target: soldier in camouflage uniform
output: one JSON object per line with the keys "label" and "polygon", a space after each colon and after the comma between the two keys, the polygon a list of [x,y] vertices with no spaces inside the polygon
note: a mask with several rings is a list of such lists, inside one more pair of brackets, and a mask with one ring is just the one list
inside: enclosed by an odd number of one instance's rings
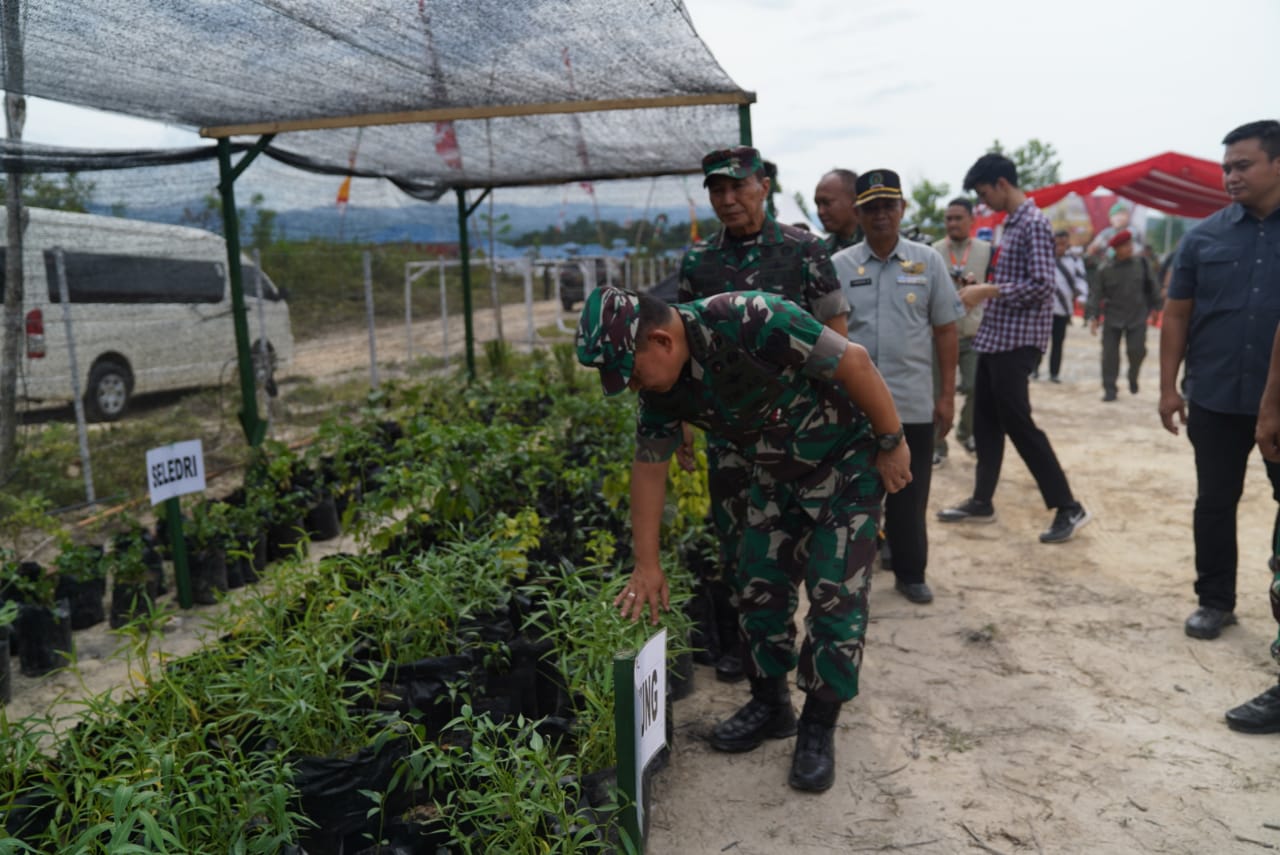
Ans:
{"label": "soldier in camouflage uniform", "polygon": [[824,242],[830,255],[860,243],[865,237],[856,213],[855,199],[858,174],[848,169],[836,168],[825,174],[816,186],[814,200],[817,215],[828,235]]}
{"label": "soldier in camouflage uniform", "polygon": [[[822,792],[834,781],[833,731],[841,704],[856,695],[867,617],[867,594],[883,490],[898,491],[910,480],[909,454],[891,395],[865,351],[783,298],[761,292],[730,293],[672,307],[649,295],[636,296],[614,289],[597,289],[584,307],[577,334],[578,361],[598,368],[607,396],[630,388],[640,392],[636,458],[632,465],[631,510],[636,567],[616,602],[623,616],[637,621],[648,607],[653,623],[670,598],[659,557],[659,534],[670,458],[680,444],[682,422],[728,438],[753,466],[741,561],[741,623],[750,645],[746,667],[752,690],[752,700],[713,730],[711,745],[723,751],[750,751],[765,740],[798,734],[789,781],[794,788]],[[802,583],[810,600],[805,642],[796,656],[794,615]],[[807,695],[798,726],[790,700],[786,674],[798,665],[798,685]]]}
{"label": "soldier in camouflage uniform", "polygon": [[[1280,327],[1273,340],[1268,373],[1260,400],[1255,432],[1255,438],[1259,449],[1266,461],[1280,464]],[[1280,685],[1274,685],[1256,697],[1228,711],[1225,716],[1228,726],[1235,731],[1255,734],[1280,733]],[[1273,528],[1273,555],[1269,563],[1272,578],[1269,594],[1271,608],[1274,619],[1280,626],[1280,517]],[[1273,659],[1280,665],[1280,632],[1269,648]]]}
{"label": "soldier in camouflage uniform", "polygon": [[[772,184],[758,150],[744,146],[711,152],[703,159],[704,185],[723,228],[688,250],[682,261],[677,302],[684,303],[730,291],[757,290],[783,295],[844,335],[849,308],[823,245],[816,236],[797,228],[776,222],[765,209]],[[736,575],[752,467],[726,437],[708,437],[708,481],[714,525],[720,545],[720,564],[730,596],[713,596],[722,630],[722,655],[715,666],[719,680],[740,680],[744,672],[738,653],[739,644],[729,643],[729,634],[737,623],[735,604],[740,585]],[[680,455],[681,465],[692,468],[690,432]]]}

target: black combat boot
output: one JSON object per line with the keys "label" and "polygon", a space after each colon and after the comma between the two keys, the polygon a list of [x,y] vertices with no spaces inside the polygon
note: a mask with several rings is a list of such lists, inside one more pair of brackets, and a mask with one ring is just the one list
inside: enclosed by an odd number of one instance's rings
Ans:
{"label": "black combat boot", "polygon": [[789,780],[790,787],[804,791],[823,792],[830,788],[834,780],[834,730],[841,706],[840,702],[821,701],[813,695],[807,695],[799,722],[797,738]]}
{"label": "black combat boot", "polygon": [[694,583],[692,595],[683,608],[691,623],[689,646],[693,649],[693,659],[695,663],[712,666],[716,664],[721,656],[718,631],[712,597],[708,587],[710,580],[700,579]]}
{"label": "black combat boot", "polygon": [[796,716],[791,704],[786,675],[776,677],[750,678],[752,699],[728,719],[716,725],[713,729],[710,741],[713,748],[726,752],[744,752],[756,748],[767,738],[786,738],[796,733]]}
{"label": "black combat boot", "polygon": [[740,637],[738,609],[734,606],[729,585],[718,580],[712,583],[711,594],[714,605],[719,645],[719,654],[714,663],[717,681],[726,682],[738,682],[745,678],[742,661],[743,647]]}
{"label": "black combat boot", "polygon": [[715,661],[715,672],[717,681],[732,683],[741,681],[745,675],[741,657],[733,653],[724,653]]}

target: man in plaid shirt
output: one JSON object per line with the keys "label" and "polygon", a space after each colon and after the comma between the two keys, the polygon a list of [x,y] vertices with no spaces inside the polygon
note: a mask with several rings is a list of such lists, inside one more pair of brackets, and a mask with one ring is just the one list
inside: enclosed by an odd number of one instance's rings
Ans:
{"label": "man in plaid shirt", "polygon": [[967,285],[958,292],[967,310],[986,301],[983,317],[972,346],[979,354],[975,381],[974,428],[977,459],[973,495],[958,505],[938,512],[941,522],[994,522],[995,513],[992,501],[1001,470],[1006,436],[1011,440],[1036,481],[1047,507],[1056,511],[1052,525],[1039,535],[1042,543],[1065,543],[1091,518],[1089,513],[1074,497],[1046,434],[1032,420],[1029,396],[1029,378],[1045,348],[1051,332],[1054,281],[1054,242],[1050,222],[1018,186],[1016,165],[1004,155],[989,153],[978,159],[966,175],[963,189],[975,192],[988,207],[1008,214],[994,265],[992,283]]}

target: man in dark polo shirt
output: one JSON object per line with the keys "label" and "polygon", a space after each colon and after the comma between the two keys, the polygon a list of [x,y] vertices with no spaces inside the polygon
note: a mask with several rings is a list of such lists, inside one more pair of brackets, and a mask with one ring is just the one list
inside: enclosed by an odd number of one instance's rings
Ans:
{"label": "man in dark polo shirt", "polygon": [[[1224,137],[1224,186],[1233,204],[1203,220],[1182,238],[1163,315],[1160,344],[1161,384],[1159,411],[1164,427],[1175,435],[1184,423],[1194,451],[1197,485],[1193,522],[1198,607],[1185,622],[1185,633],[1193,638],[1215,639],[1224,627],[1235,623],[1237,560],[1236,513],[1252,448],[1273,337],[1280,319],[1280,122],[1269,120],[1242,125]],[[1280,463],[1265,462],[1274,497],[1280,502]],[[1185,358],[1187,401],[1178,389],[1178,372]],[[1271,541],[1280,530],[1280,514]]]}

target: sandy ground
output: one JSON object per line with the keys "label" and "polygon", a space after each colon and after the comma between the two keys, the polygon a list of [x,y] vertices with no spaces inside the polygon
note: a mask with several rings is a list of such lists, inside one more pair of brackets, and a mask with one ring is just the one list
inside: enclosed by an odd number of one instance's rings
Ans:
{"label": "sandy ground", "polygon": [[[1010,448],[997,498],[998,523],[974,527],[932,525],[931,606],[914,606],[893,592],[891,573],[876,572],[861,696],[845,708],[838,734],[838,778],[831,792],[818,796],[795,793],[785,785],[793,740],[775,741],[745,755],[718,755],[705,742],[708,729],[745,699],[746,686],[717,683],[708,669],[699,668],[694,695],[675,705],[677,741],[670,766],[657,777],[649,852],[665,855],[868,852],[1243,853],[1280,849],[1280,736],[1240,736],[1224,727],[1223,710],[1260,692],[1276,678],[1267,650],[1276,630],[1266,601],[1268,544],[1273,508],[1259,464],[1251,471],[1241,509],[1240,624],[1210,643],[1186,638],[1181,623],[1194,607],[1190,519],[1195,485],[1188,442],[1162,431],[1155,410],[1157,379],[1154,331],[1141,393],[1104,406],[1097,377],[1098,345],[1079,325],[1070,328],[1063,384],[1035,383],[1032,392],[1037,417],[1052,439],[1076,492],[1095,517],[1070,544],[1045,546],[1036,537],[1050,519],[1024,466]],[[11,716],[127,681],[117,636],[100,627],[78,633],[79,670],[31,681],[16,674]],[[368,370],[367,335],[361,333],[300,346],[290,372],[326,379]],[[969,495],[973,461],[953,444],[951,462],[934,474],[933,510]],[[178,654],[198,648],[205,609],[174,617],[164,634],[164,648]],[[387,327],[379,336],[379,360],[404,359],[403,325]],[[439,326],[425,323],[414,351],[439,353]],[[504,319],[508,339],[524,335],[523,307],[509,307]],[[555,305],[538,303],[536,325],[554,323]],[[342,540],[316,546],[326,551],[350,547]],[[451,350],[461,349],[461,333],[451,332]],[[477,317],[478,338],[493,324]]]}
{"label": "sandy ground", "polygon": [[[1152,330],[1140,394],[1103,405],[1098,374],[1098,342],[1077,324],[1070,329],[1063,384],[1033,383],[1032,398],[1037,420],[1050,436],[1076,493],[1095,518],[1068,544],[1048,546],[1036,539],[1051,519],[1022,461],[1010,447],[995,500],[999,521],[985,526],[930,525],[932,605],[913,606],[894,591],[892,573],[876,572],[860,697],[845,707],[837,735],[837,783],[824,795],[797,794],[785,784],[794,740],[773,741],[746,755],[719,755],[705,741],[711,726],[746,700],[746,686],[717,683],[710,669],[699,667],[694,695],[675,705],[677,741],[671,764],[656,780],[650,852],[696,855],[703,853],[823,855],[836,852],[1243,853],[1280,849],[1280,736],[1245,736],[1226,729],[1222,712],[1273,684],[1276,672],[1267,649],[1277,630],[1267,603],[1269,539],[1274,510],[1260,462],[1251,470],[1240,512],[1240,623],[1212,642],[1185,637],[1182,622],[1195,606],[1190,522],[1195,486],[1189,442],[1164,432],[1157,415],[1157,332]],[[951,461],[933,477],[931,512],[970,495],[974,463],[953,442]]]}

